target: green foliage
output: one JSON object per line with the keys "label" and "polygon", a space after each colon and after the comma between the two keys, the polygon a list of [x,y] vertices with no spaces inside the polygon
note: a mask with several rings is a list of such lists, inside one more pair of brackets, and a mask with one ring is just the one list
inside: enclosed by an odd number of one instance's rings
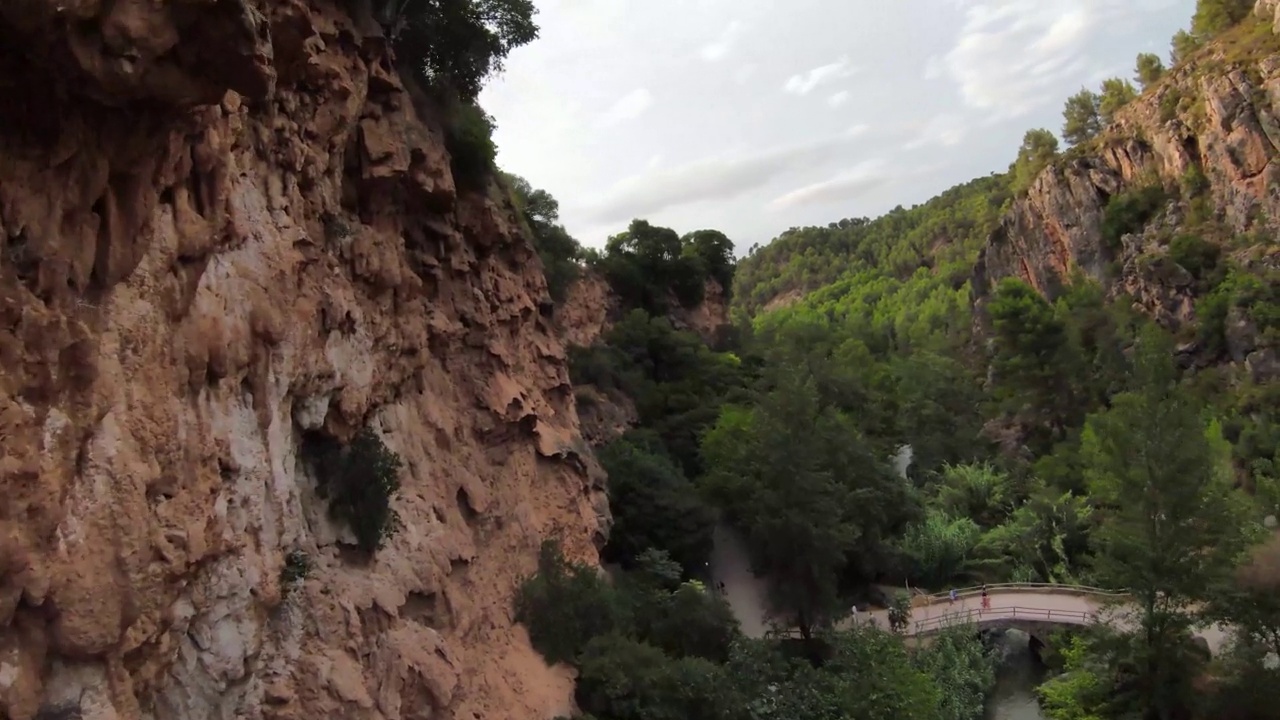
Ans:
{"label": "green foliage", "polygon": [[1151,53],[1140,53],[1137,57],[1135,68],[1135,79],[1140,85],[1144,91],[1159,81],[1165,73],[1165,68],[1161,59],[1158,55]]}
{"label": "green foliage", "polygon": [[706,275],[716,281],[726,293],[731,292],[736,265],[733,242],[721,232],[714,230],[697,230],[682,237],[683,256],[697,258]]}
{"label": "green foliage", "polygon": [[738,264],[734,291],[735,305],[741,313],[752,315],[777,298],[797,296],[836,283],[830,292],[874,278],[904,283],[922,275],[931,278],[931,287],[945,287],[953,291],[961,288],[967,280],[979,250],[997,224],[1002,208],[1009,197],[1009,175],[983,177],[950,189],[922,205],[907,209],[898,207],[874,221],[866,218],[843,219],[824,227],[791,228],[764,248],[757,248]]}
{"label": "green foliage", "polygon": [[1180,65],[1203,45],[1203,40],[1185,30],[1179,30],[1174,35],[1171,41],[1171,57],[1174,65]]}
{"label": "green foliage", "polygon": [[293,550],[286,556],[285,561],[280,573],[280,583],[286,593],[290,592],[294,586],[304,580],[309,575],[312,566],[309,556],[301,550]]}
{"label": "green foliage", "polygon": [[1102,130],[1102,117],[1100,111],[1101,97],[1096,93],[1082,88],[1078,93],[1068,98],[1063,110],[1064,124],[1062,130],[1062,136],[1069,145],[1078,145],[1094,138]]}
{"label": "green foliage", "polygon": [[789,659],[764,644],[754,643],[740,645],[727,668],[743,690],[747,718],[751,720],[839,720],[854,718],[861,720],[885,720],[949,718],[939,712],[947,705],[938,681],[919,668],[897,637],[868,627],[822,638],[830,650],[820,667],[802,660]]}
{"label": "green foliage", "polygon": [[686,570],[702,568],[711,556],[714,512],[702,502],[692,484],[663,451],[643,446],[633,438],[625,437],[603,448],[597,455],[609,476],[608,492],[615,522],[603,557],[631,568],[643,551],[653,549],[665,551]]}
{"label": "green foliage", "polygon": [[1191,198],[1197,198],[1202,196],[1210,189],[1211,185],[1202,168],[1198,163],[1191,163],[1183,175],[1180,182],[1181,187],[1184,197]]}
{"label": "green foliage", "polygon": [[1222,355],[1228,352],[1227,327],[1229,319],[1234,313],[1237,318],[1235,322],[1253,326],[1253,332],[1262,346],[1280,347],[1280,272],[1264,270],[1253,272],[1231,267],[1219,284],[1206,296],[1196,303],[1196,312],[1200,321],[1198,334],[1207,351],[1215,355]]}
{"label": "green foliage", "polygon": [[984,528],[991,528],[1001,523],[1012,509],[1016,501],[1010,476],[988,463],[965,465],[946,465],[942,472],[942,481],[936,491],[936,505],[954,517],[971,519]]}
{"label": "green foliage", "polygon": [[1128,588],[1140,609],[1141,641],[1135,644],[1143,707],[1157,709],[1166,718],[1175,703],[1177,673],[1171,664],[1179,653],[1180,639],[1192,621],[1191,604],[1206,599],[1242,548],[1243,511],[1233,493],[1228,449],[1214,424],[1206,428],[1203,412],[1177,385],[1170,340],[1159,329],[1149,328],[1140,338],[1135,357],[1135,390],[1115,397],[1110,409],[1090,418],[1081,443],[1090,492],[1103,517],[1092,538],[1096,545],[1095,578],[1106,586]]}
{"label": "green foliage", "polygon": [[604,390],[619,390],[635,402],[641,425],[659,438],[667,454],[676,461],[687,478],[702,475],[703,465],[698,446],[702,435],[716,420],[721,405],[729,394],[745,385],[747,372],[733,354],[712,352],[695,334],[675,330],[667,317],[651,317],[641,310],[632,310],[601,338],[601,342],[592,348],[575,348],[570,350],[570,374],[575,384],[592,384]]}
{"label": "green foliage", "polygon": [[1225,270],[1220,263],[1222,250],[1216,245],[1205,241],[1196,235],[1185,233],[1176,236],[1170,243],[1168,252],[1171,259],[1186,270],[1201,283],[1202,290],[1211,289],[1221,281]]}
{"label": "green foliage", "polygon": [[494,172],[497,149],[492,139],[494,124],[492,119],[484,110],[474,103],[462,103],[454,106],[448,117],[445,130],[445,143],[450,153],[452,171],[459,186],[471,190],[481,189]]}
{"label": "green foliage", "polygon": [[309,453],[313,458],[319,496],[328,500],[330,516],[344,522],[351,528],[361,549],[372,555],[401,528],[398,514],[390,505],[400,488],[399,474],[402,464],[398,455],[388,449],[378,435],[367,427],[357,433],[349,445],[344,448],[327,439],[313,439]]}
{"label": "green foliage", "polygon": [[533,647],[550,662],[573,663],[592,639],[625,628],[628,624],[623,605],[606,580],[595,569],[566,562],[558,543],[546,540],[541,547],[537,573],[523,581],[517,593],[515,604],[516,620],[527,626]]}
{"label": "green foliage", "polygon": [[930,510],[924,520],[909,525],[898,544],[906,562],[907,576],[916,585],[935,590],[943,588],[953,579],[963,577],[970,568],[969,562],[981,536],[981,530],[973,520],[967,517],[952,516],[938,510]]}
{"label": "green foliage", "polygon": [[684,307],[694,307],[703,301],[706,281],[709,277],[729,280],[733,275],[732,243],[722,233],[709,230],[696,231],[682,238],[672,229],[654,226],[643,220],[633,220],[626,231],[609,238],[603,254],[596,263],[625,309],[641,309],[654,316],[663,315],[671,309],[669,300],[672,296]]}
{"label": "green foliage", "polygon": [[1101,225],[1103,240],[1112,251],[1118,251],[1121,246],[1121,238],[1126,234],[1139,232],[1163,209],[1168,198],[1163,186],[1153,183],[1125,190],[1111,197],[1105,209]]}
{"label": "green foliage", "polygon": [[709,471],[703,482],[709,494],[724,511],[728,520],[744,532],[752,563],[758,572],[774,578],[775,603],[790,623],[808,638],[815,629],[826,625],[845,608],[837,593],[837,578],[854,559],[867,564],[884,555],[883,543],[908,506],[905,488],[869,449],[851,419],[820,401],[815,384],[800,368],[786,367],[768,379],[771,388],[754,407],[728,406],[704,441],[703,448]]}
{"label": "green foliage", "polygon": [[1100,94],[1097,101],[1097,112],[1103,124],[1113,123],[1115,114],[1123,107],[1137,98],[1137,91],[1129,81],[1119,78],[1111,78],[1103,81]]}
{"label": "green foliage", "polygon": [[1058,156],[1059,144],[1057,137],[1050,131],[1043,129],[1033,129],[1026,132],[1014,163],[1011,167],[1011,191],[1015,194],[1020,194],[1026,191],[1038,175]]}
{"label": "green foliage", "polygon": [[1229,29],[1247,17],[1253,8],[1255,0],[1197,0],[1196,10],[1192,20],[1191,31],[1198,38],[1209,39]]}
{"label": "green foliage", "polygon": [[948,628],[933,637],[931,642],[917,651],[913,656],[914,665],[936,681],[939,691],[939,705],[934,716],[938,720],[978,720],[984,717],[987,694],[995,684],[996,662],[970,627]]}
{"label": "green foliage", "polygon": [[612,720],[660,720],[680,718],[705,718],[709,720],[732,720],[741,702],[731,680],[720,665],[698,658],[670,659],[658,648],[618,635],[606,635],[590,640],[582,654],[576,688],[577,703],[582,710]]}
{"label": "green foliage", "polygon": [[1067,646],[1058,649],[1063,663],[1063,671],[1036,688],[1042,711],[1051,720],[1102,720],[1106,717],[1105,708],[1112,688],[1105,678],[1107,669],[1093,657],[1088,641],[1081,637],[1071,637]]}
{"label": "green foliage", "polygon": [[532,0],[372,0],[373,14],[390,32],[400,65],[417,71],[432,85],[447,88],[467,102],[477,97],[485,80],[493,73],[501,70],[503,61],[511,50],[537,39],[538,28],[533,19],[537,11]]}
{"label": "green foliage", "polygon": [[672,592],[640,586],[630,592],[634,607],[635,635],[675,658],[697,657],[720,663],[728,661],[732,644],[740,638],[738,623],[725,599],[717,593],[709,592],[700,582],[686,582]]}
{"label": "green foliage", "polygon": [[570,285],[576,280],[580,273],[579,261],[584,258],[583,248],[565,229],[559,222],[559,202],[545,190],[535,189],[522,177],[503,173],[503,177],[511,193],[514,204],[528,226],[534,246],[542,262],[550,296],[555,303],[563,301]]}
{"label": "green foliage", "polygon": [[1169,123],[1178,117],[1179,113],[1182,109],[1183,103],[1186,98],[1181,89],[1176,86],[1170,85],[1163,92],[1160,96],[1159,103],[1159,117],[1162,123]]}
{"label": "green foliage", "polygon": [[1016,412],[1033,412],[1057,436],[1063,429],[1064,421],[1060,415],[1051,411],[1058,401],[1072,392],[1061,358],[1068,343],[1065,323],[1057,317],[1052,306],[1025,282],[1015,278],[1006,278],[998,284],[988,307],[995,336],[992,368],[996,393]]}

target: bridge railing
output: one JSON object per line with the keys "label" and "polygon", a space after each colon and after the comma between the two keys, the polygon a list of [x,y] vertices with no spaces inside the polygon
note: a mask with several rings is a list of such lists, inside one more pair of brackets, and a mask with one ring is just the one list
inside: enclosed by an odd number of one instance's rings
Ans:
{"label": "bridge railing", "polygon": [[[1033,592],[1070,593],[1075,594],[1117,598],[1124,597],[1130,594],[1125,590],[1112,590],[1090,586],[1049,583],[993,583],[986,585],[987,593],[1024,591]],[[957,589],[957,598],[970,597],[980,595],[984,586],[979,585]],[[949,591],[917,596],[925,598],[928,604],[949,600]]]}
{"label": "bridge railing", "polygon": [[909,627],[914,635],[958,625],[979,624],[996,620],[1020,620],[1077,624],[1089,624],[1099,621],[1098,613],[1086,611],[1018,607],[1014,606],[991,609],[972,609],[956,611],[935,617],[912,622]]}

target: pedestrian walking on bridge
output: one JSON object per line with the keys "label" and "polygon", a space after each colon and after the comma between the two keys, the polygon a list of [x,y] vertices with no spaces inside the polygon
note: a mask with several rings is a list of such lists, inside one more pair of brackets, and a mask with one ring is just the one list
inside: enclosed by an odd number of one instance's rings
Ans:
{"label": "pedestrian walking on bridge", "polygon": [[990,599],[986,584],[983,584],[981,592],[981,609],[985,611],[990,609]]}

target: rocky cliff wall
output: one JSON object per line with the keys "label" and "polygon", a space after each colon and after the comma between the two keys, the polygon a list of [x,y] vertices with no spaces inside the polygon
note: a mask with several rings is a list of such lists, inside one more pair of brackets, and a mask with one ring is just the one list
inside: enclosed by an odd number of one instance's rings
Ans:
{"label": "rocky cliff wall", "polygon": [[[1258,7],[1259,21],[1250,20],[1182,65],[1118,114],[1116,123],[1089,145],[1068,152],[1038,177],[1025,196],[1017,199],[983,250],[976,267],[973,287],[980,305],[1000,278],[1018,276],[1051,298],[1059,294],[1075,271],[1100,282],[1113,294],[1126,293],[1166,326],[1177,326],[1193,317],[1193,297],[1187,275],[1161,260],[1174,231],[1184,224],[1191,208],[1186,190],[1189,173],[1202,173],[1208,184],[1202,192],[1213,222],[1226,238],[1256,232],[1272,241],[1259,243],[1235,258],[1242,263],[1280,264],[1273,247],[1280,211],[1280,47],[1269,22],[1275,13],[1274,0],[1262,0]],[[1107,204],[1119,193],[1159,181],[1172,193],[1159,228],[1126,236],[1114,247],[1104,241],[1102,226]]]}
{"label": "rocky cliff wall", "polygon": [[[513,621],[510,598],[520,576],[533,568],[540,539],[561,533],[571,556],[592,561],[607,518],[598,469],[581,439],[562,346],[544,313],[546,288],[533,252],[499,193],[459,192],[432,108],[410,100],[378,31],[320,0],[141,2],[9,0],[0,6],[0,327],[0,717],[186,720],[222,718],[545,718],[569,710],[572,678],[543,664]],[[344,439],[370,426],[405,460],[396,507],[404,528],[368,563],[352,552],[350,530],[329,520],[301,443],[309,432]],[[289,553],[305,554],[313,569],[288,591],[281,572]]]}

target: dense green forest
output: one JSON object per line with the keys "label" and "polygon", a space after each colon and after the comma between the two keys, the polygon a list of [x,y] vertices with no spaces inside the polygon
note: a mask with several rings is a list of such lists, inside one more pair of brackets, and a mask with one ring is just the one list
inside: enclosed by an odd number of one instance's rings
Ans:
{"label": "dense green forest", "polygon": [[[1280,386],[1254,381],[1219,361],[1230,353],[1230,327],[1248,322],[1266,346],[1280,346],[1280,277],[1222,250],[1243,243],[1204,211],[1204,175],[1132,188],[1111,198],[1102,232],[1111,243],[1156,221],[1170,200],[1187,210],[1164,258],[1193,277],[1199,322],[1177,338],[1081,277],[1051,302],[1015,278],[994,287],[978,337],[969,282],[977,253],[1007,208],[1045,168],[1104,139],[1118,110],[1166,80],[1165,62],[1148,52],[1136,57],[1134,82],[1114,77],[1065,101],[1061,134],[1031,129],[1007,171],[968,182],[914,208],[789,231],[735,264],[731,239],[712,229],[683,234],[638,219],[598,250],[584,248],[561,226],[556,199],[520,178],[494,172],[490,120],[471,103],[479,84],[512,48],[535,37],[531,5],[521,0],[401,3],[399,46],[450,108],[455,171],[508,191],[541,257],[551,298],[559,303],[582,272],[599,273],[617,296],[620,313],[594,347],[571,349],[572,382],[598,389],[580,402],[629,401],[636,407],[637,426],[598,449],[616,522],[603,556],[621,570],[610,576],[565,560],[552,539],[516,599],[516,612],[546,660],[574,666],[581,717],[600,720],[731,719],[974,720],[981,716],[997,660],[975,632],[955,629],[927,647],[910,648],[889,628],[838,629],[851,603],[886,602],[900,611],[905,597],[878,597],[874,585],[941,590],[961,584],[1008,581],[1087,584],[1127,590],[1140,613],[1137,631],[1123,635],[1097,628],[1056,638],[1048,658],[1055,675],[1040,688],[1043,711],[1054,720],[1274,718],[1274,702],[1266,693],[1280,678],[1266,654],[1280,652],[1279,550],[1261,520],[1280,509]],[[723,598],[703,585],[718,521],[740,532],[756,573],[769,578],[783,635],[746,639]],[[1200,0],[1190,27],[1172,39],[1171,65],[1193,62],[1220,42],[1253,52],[1272,39],[1242,0]],[[736,329],[715,349],[671,324],[671,310],[701,304],[708,280],[732,291]],[[1211,620],[1233,625],[1240,637],[1224,655],[1211,659],[1191,642],[1190,627]],[[907,478],[895,473],[889,458],[906,443],[915,451]],[[1179,342],[1197,347],[1195,363],[1175,351]],[[428,33],[457,40],[443,46]]]}

